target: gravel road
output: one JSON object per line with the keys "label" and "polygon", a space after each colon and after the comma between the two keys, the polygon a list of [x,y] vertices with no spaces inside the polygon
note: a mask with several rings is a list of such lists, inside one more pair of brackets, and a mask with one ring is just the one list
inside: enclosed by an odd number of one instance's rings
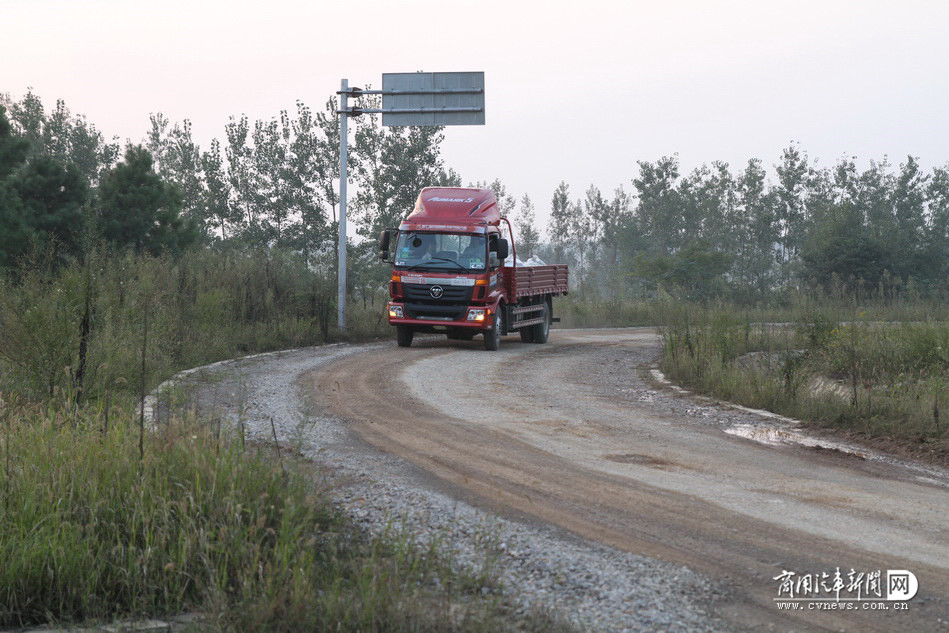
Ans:
{"label": "gravel road", "polygon": [[[245,359],[189,374],[195,404],[210,414],[243,421],[249,435],[266,441],[274,423],[279,439],[329,467],[338,503],[359,523],[376,533],[396,523],[408,528],[421,539],[438,538],[461,563],[478,568],[487,558],[499,573],[509,599],[522,609],[550,609],[588,631],[850,630],[857,631],[949,631],[949,474],[886,460],[873,460],[811,447],[763,444],[723,432],[737,424],[764,427],[775,420],[715,404],[662,387],[647,377],[658,356],[657,338],[650,329],[553,331],[548,345],[523,344],[515,337],[506,338],[499,353],[483,352],[479,344],[425,337],[408,350],[391,343],[313,348]],[[909,569],[918,577],[920,590],[906,611],[777,610],[777,575],[786,570],[807,573],[834,572],[838,566],[842,572]]]}

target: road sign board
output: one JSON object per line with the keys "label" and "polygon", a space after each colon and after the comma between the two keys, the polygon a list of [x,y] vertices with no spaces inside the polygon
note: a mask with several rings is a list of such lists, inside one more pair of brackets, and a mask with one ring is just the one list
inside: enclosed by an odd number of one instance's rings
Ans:
{"label": "road sign board", "polygon": [[383,109],[382,125],[387,126],[402,126],[483,125],[485,121],[484,100],[484,72],[443,72],[439,73],[384,73],[382,90],[383,98]]}

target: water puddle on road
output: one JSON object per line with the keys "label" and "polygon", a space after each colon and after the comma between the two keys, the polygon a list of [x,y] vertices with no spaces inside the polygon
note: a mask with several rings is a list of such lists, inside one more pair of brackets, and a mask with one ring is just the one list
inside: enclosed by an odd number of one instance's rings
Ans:
{"label": "water puddle on road", "polygon": [[723,430],[726,433],[768,445],[798,445],[818,449],[834,451],[851,455],[864,459],[868,458],[868,453],[853,446],[822,439],[815,438],[786,427],[780,427],[765,425],[736,424]]}

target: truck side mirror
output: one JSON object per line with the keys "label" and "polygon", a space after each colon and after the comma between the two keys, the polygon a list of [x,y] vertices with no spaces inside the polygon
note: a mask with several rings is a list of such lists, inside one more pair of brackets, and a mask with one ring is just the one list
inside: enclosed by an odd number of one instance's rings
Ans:
{"label": "truck side mirror", "polygon": [[507,239],[499,238],[496,243],[497,245],[497,255],[500,260],[504,260],[508,257],[509,253],[509,245]]}
{"label": "truck side mirror", "polygon": [[381,231],[379,237],[379,256],[382,261],[388,261],[389,250],[391,239],[391,229],[386,229]]}

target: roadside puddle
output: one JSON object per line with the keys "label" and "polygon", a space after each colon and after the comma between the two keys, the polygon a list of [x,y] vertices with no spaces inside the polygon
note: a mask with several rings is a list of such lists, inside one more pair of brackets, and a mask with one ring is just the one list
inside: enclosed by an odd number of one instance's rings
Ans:
{"label": "roadside puddle", "polygon": [[724,429],[725,433],[769,445],[797,445],[822,450],[828,450],[855,456],[865,460],[869,457],[868,453],[853,446],[828,440],[815,438],[786,427],[778,427],[766,425],[737,424]]}

